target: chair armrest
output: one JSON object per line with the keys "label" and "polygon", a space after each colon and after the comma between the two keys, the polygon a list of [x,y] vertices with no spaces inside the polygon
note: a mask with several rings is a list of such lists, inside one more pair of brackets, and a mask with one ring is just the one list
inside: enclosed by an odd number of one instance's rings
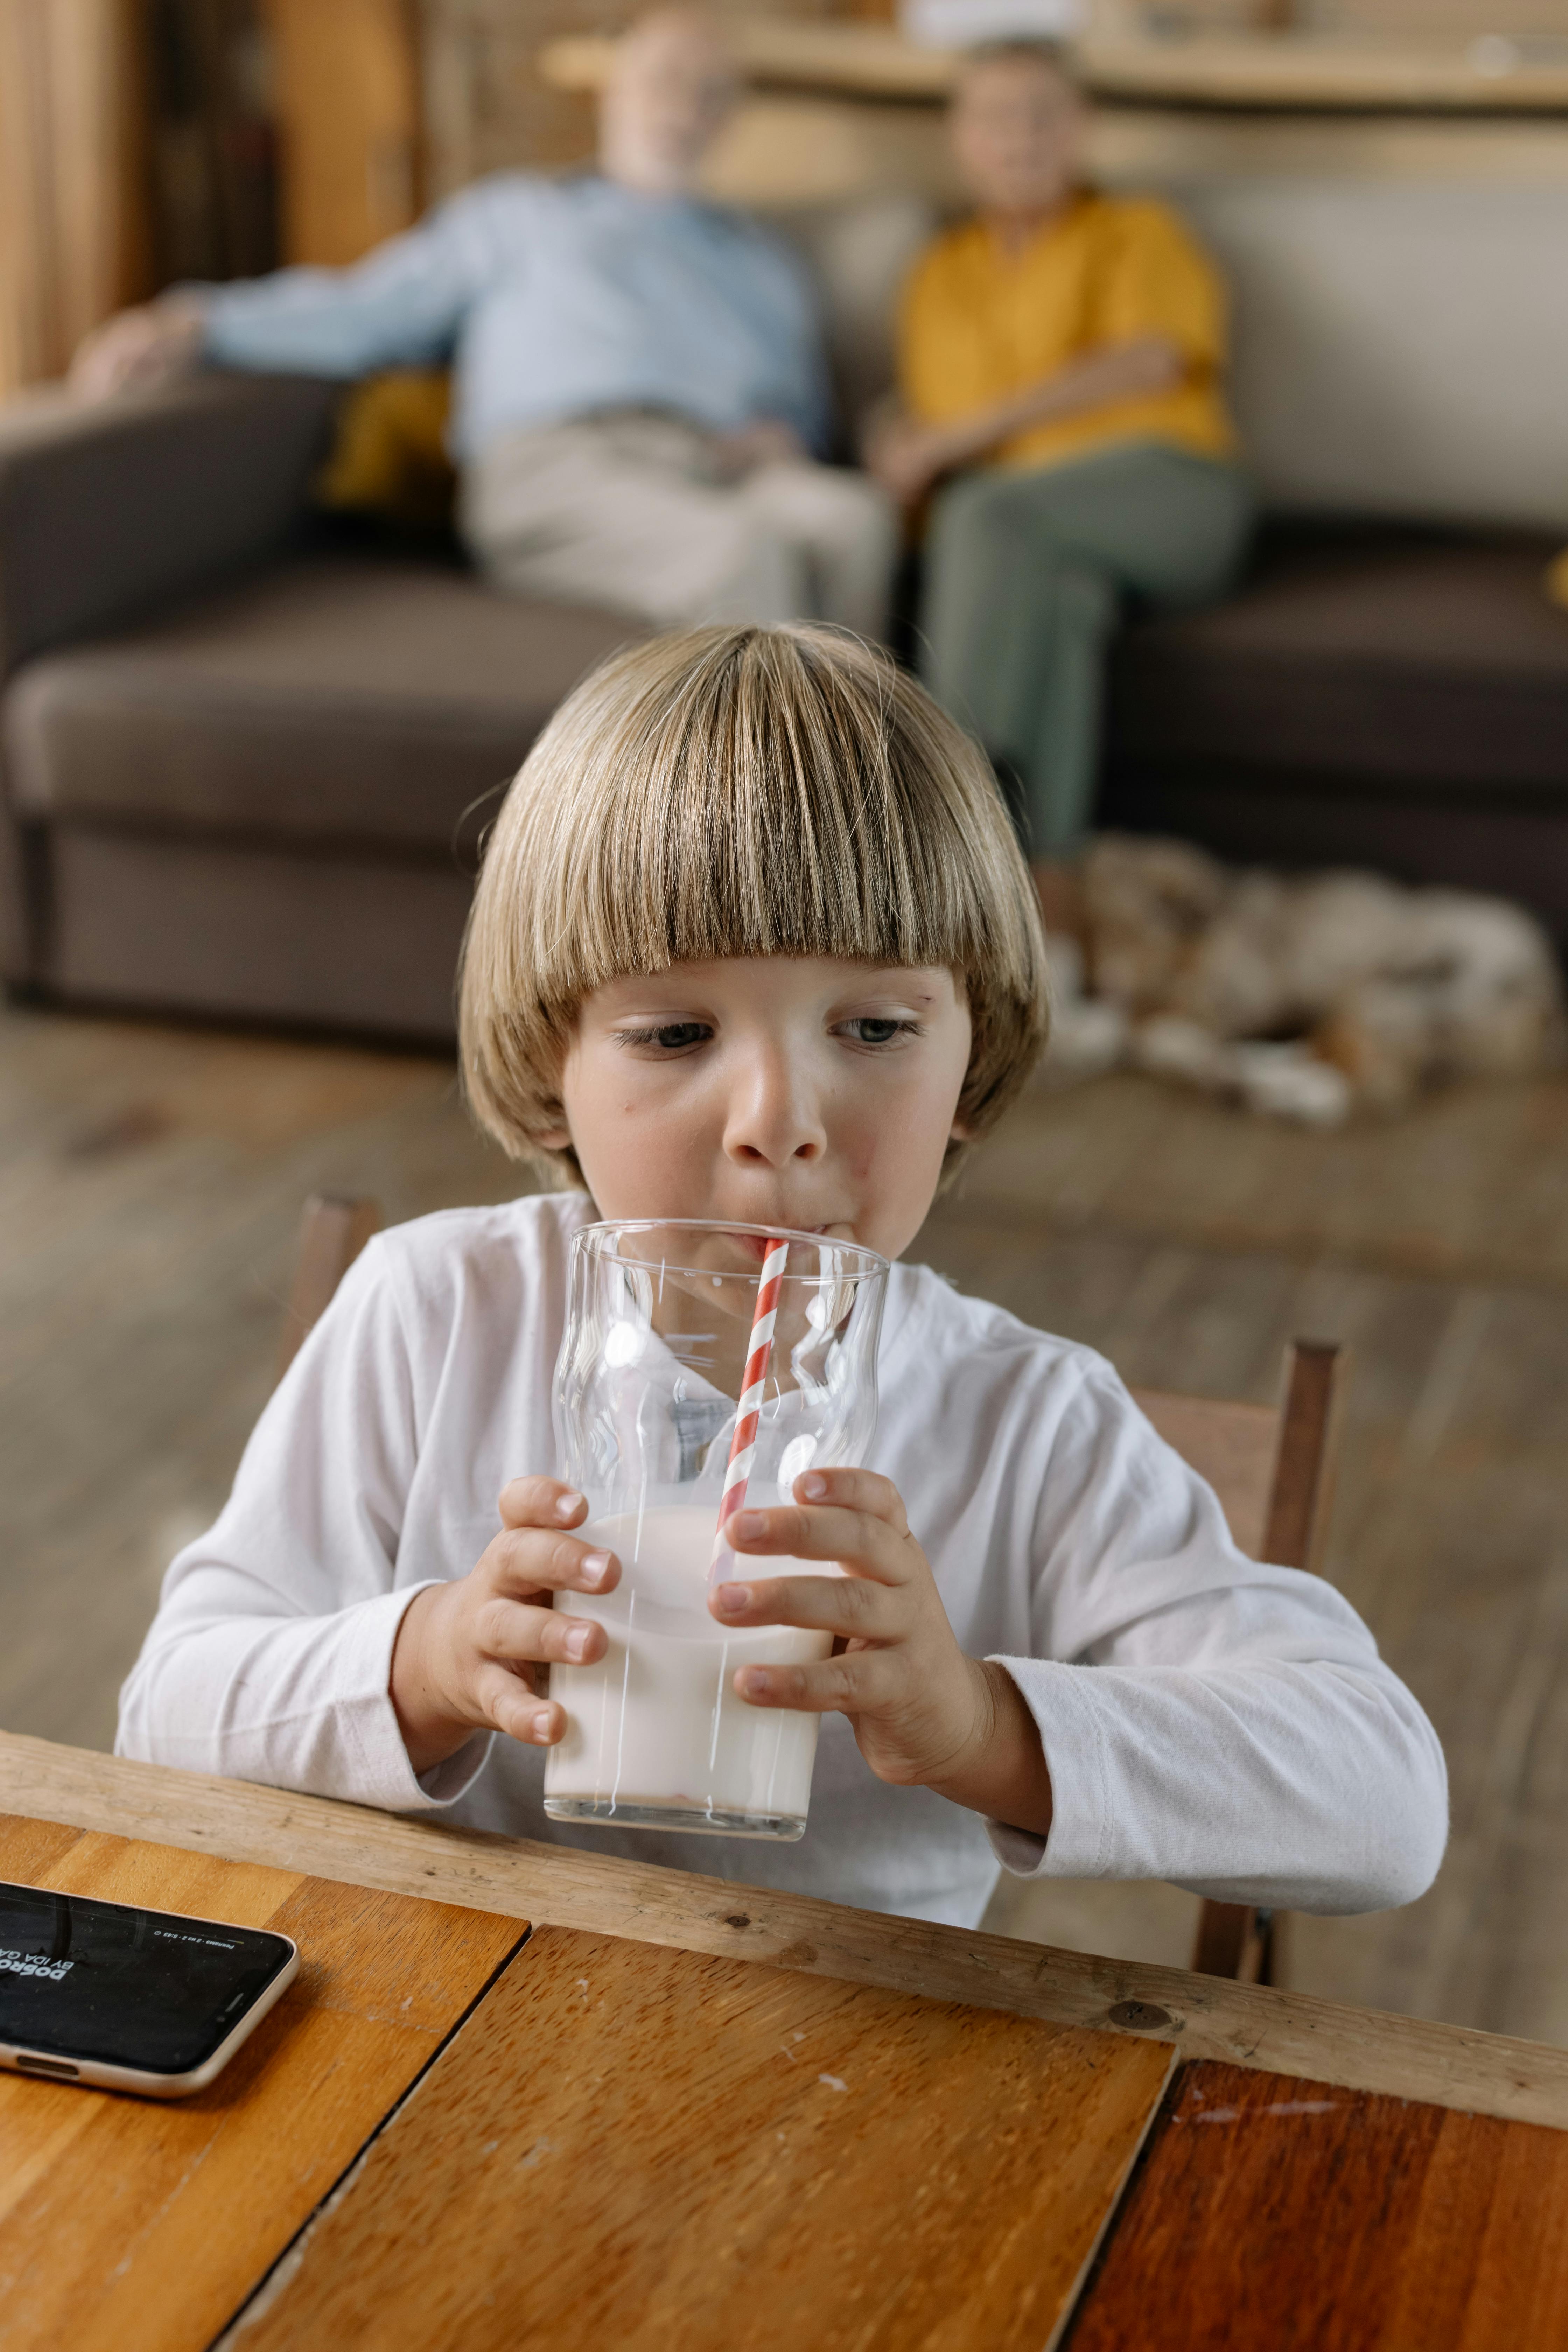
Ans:
{"label": "chair armrest", "polygon": [[153,393],[83,408],[53,393],[25,398],[0,412],[0,678],[45,648],[127,620],[147,605],[267,556],[297,525],[313,472],[324,453],[340,385],[311,378],[209,373]]}

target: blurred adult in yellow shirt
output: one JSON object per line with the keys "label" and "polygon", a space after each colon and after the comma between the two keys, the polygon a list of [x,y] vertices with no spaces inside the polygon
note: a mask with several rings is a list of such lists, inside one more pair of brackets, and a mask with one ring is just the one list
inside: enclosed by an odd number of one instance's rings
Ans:
{"label": "blurred adult in yellow shirt", "polygon": [[1031,848],[1041,857],[1070,853],[1090,818],[1096,778],[1105,647],[1128,599],[1172,606],[1220,595],[1240,570],[1255,506],[1220,387],[1226,349],[1225,294],[1212,266],[1174,215],[1160,204],[1100,195],[1083,184],[1086,107],[1059,58],[1045,46],[1006,45],[975,54],[961,78],[952,113],[955,154],[977,212],[927,249],[907,284],[900,320],[899,409],[872,434],[867,460],[888,489],[911,508],[935,491],[926,541],[921,669],[938,698],[1019,781]]}

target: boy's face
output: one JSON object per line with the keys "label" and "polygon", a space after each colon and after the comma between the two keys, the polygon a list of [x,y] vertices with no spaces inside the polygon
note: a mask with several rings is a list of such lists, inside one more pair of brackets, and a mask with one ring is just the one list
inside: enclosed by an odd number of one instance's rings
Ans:
{"label": "boy's face", "polygon": [[973,65],[961,83],[952,105],[952,133],[956,160],[969,193],[984,210],[1011,215],[1049,214],[1068,199],[1080,175],[1085,128],[1084,107],[1073,85],[1047,60],[1004,57]]}
{"label": "boy's face", "polygon": [[837,960],[770,957],[679,965],[658,977],[620,979],[595,992],[582,1007],[562,1080],[568,1129],[541,1139],[558,1149],[571,1143],[604,1218],[694,1218],[780,1225],[853,1240],[894,1258],[914,1239],[934,1194],[968,1065],[972,1025],[963,993],[946,969],[872,968]]}

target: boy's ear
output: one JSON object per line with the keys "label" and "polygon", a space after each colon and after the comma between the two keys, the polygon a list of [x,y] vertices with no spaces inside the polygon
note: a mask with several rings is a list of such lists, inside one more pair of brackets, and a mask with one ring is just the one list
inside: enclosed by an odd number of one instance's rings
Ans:
{"label": "boy's ear", "polygon": [[552,1151],[563,1151],[571,1149],[573,1140],[568,1127],[562,1125],[540,1133],[535,1139],[541,1148]]}

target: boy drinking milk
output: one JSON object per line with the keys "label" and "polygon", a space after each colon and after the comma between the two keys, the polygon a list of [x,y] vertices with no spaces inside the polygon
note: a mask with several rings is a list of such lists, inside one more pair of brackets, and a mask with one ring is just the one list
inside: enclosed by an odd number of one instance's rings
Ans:
{"label": "boy drinking milk", "polygon": [[[1047,1024],[1043,940],[1027,873],[984,758],[919,686],[859,642],[798,625],[712,629],[635,646],[594,674],[556,714],[515,780],[487,854],[466,950],[460,1005],[464,1079],[482,1124],[571,1189],[420,1219],[370,1244],[263,1414],[216,1526],[178,1557],[121,1706],[120,1753],[508,1832],[591,1845],[933,1920],[974,1924],[997,1874],[1173,1880],[1218,1897],[1343,1912],[1411,1901],[1430,1883],[1445,1843],[1445,1770],[1434,1732],[1347,1602],[1316,1578],[1251,1561],[1235,1548],[1213,1494],[1152,1431],[1106,1362],[901,1262],[943,1180],[1018,1092]],[[734,1220],[852,1240],[890,1258],[872,1467],[805,1475],[789,1502],[729,1522],[737,1570],[709,1604],[725,1624],[817,1628],[839,1638],[822,1664],[739,1671],[745,1703],[823,1716],[808,1832],[799,1844],[745,1843],[555,1822],[542,1809],[543,1761],[566,1723],[539,1669],[601,1655],[605,1633],[571,1601],[615,1588],[621,1564],[577,1536],[586,1505],[557,1477],[550,1407],[571,1235],[594,1218]]]}

